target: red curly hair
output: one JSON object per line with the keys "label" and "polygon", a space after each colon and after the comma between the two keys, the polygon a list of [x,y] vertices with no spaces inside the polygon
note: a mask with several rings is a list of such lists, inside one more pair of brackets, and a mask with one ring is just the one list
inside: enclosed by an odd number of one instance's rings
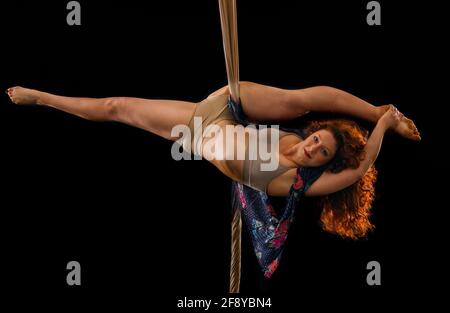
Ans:
{"label": "red curly hair", "polygon": [[[371,209],[375,194],[375,184],[377,176],[377,172],[374,166],[371,166],[362,179],[350,186],[340,191],[319,198],[319,204],[323,209],[320,217],[322,228],[326,231],[348,238],[355,239],[367,236],[368,232],[372,230],[374,226],[370,221]],[[329,130],[333,135],[337,143],[338,148],[334,157],[329,164],[327,170],[333,173],[338,173],[345,169],[349,168],[354,169],[359,167],[360,163],[365,157],[365,153],[364,148],[367,142],[368,135],[368,131],[362,128],[355,122],[343,119],[331,119],[333,120],[311,121],[304,130],[307,136],[319,130],[324,129]]]}

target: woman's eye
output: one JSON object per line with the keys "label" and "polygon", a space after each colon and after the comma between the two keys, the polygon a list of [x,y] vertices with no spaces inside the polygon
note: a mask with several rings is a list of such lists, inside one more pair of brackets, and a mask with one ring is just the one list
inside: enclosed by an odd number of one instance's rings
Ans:
{"label": "woman's eye", "polygon": [[322,150],[323,155],[326,157],[328,156],[328,154],[326,150]]}
{"label": "woman's eye", "polygon": [[318,137],[316,136],[314,136],[314,141],[317,142],[318,142]]}

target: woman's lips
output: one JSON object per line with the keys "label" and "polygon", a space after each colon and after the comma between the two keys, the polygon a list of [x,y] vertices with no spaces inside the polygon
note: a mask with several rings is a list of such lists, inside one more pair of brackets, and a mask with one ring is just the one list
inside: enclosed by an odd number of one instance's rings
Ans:
{"label": "woman's lips", "polygon": [[311,158],[311,156],[307,151],[305,147],[304,151],[305,155],[309,158]]}

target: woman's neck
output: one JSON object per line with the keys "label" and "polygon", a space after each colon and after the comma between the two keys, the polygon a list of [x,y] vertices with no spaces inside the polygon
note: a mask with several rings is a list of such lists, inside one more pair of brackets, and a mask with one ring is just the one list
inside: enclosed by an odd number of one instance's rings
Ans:
{"label": "woman's neck", "polygon": [[302,166],[302,165],[295,161],[295,155],[297,150],[296,146],[303,140],[301,138],[295,135],[290,136],[285,136],[280,139],[279,146],[279,160],[280,164],[289,167],[294,168]]}

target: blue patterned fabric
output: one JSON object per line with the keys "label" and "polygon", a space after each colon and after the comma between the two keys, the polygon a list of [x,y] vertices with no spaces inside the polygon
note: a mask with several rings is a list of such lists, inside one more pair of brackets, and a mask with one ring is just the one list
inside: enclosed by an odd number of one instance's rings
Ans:
{"label": "blue patterned fabric", "polygon": [[[285,207],[278,210],[280,214],[275,211],[267,194],[244,185],[235,181],[232,184],[232,210],[241,210],[241,212],[244,224],[250,235],[256,256],[262,270],[265,278],[271,278],[274,272],[278,267],[288,232],[290,226],[294,219],[295,209],[299,201],[309,187],[324,171],[326,167],[308,168],[297,168],[296,178],[290,189],[289,195],[287,199]],[[228,101],[229,108],[237,122],[245,126],[250,124],[245,116],[241,106],[232,101],[231,96]],[[291,131],[301,134],[300,130],[287,129]]]}

